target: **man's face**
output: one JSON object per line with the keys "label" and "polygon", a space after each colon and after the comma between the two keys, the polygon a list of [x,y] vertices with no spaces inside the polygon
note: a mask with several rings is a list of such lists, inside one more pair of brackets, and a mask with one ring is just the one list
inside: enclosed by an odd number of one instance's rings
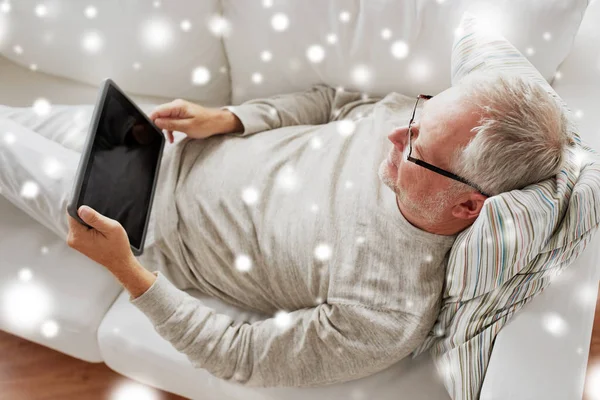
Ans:
{"label": "man's face", "polygon": [[[425,101],[420,120],[413,123],[412,132],[412,157],[419,159],[450,172],[454,172],[450,167],[450,157],[455,149],[466,146],[474,134],[470,130],[475,127],[479,118],[473,107],[464,102],[459,87],[453,87]],[[395,130],[387,137],[393,143],[386,159],[381,162],[378,174],[381,180],[396,193],[400,204],[417,218],[433,223],[453,207],[452,199],[446,199],[446,193],[452,184],[452,180],[413,163],[403,161],[403,153],[407,145],[408,120],[405,125]]]}

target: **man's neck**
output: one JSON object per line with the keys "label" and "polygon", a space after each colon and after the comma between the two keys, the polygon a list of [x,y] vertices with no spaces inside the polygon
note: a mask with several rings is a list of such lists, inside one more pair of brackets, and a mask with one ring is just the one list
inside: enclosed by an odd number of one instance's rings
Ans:
{"label": "man's neck", "polygon": [[441,223],[431,226],[418,220],[412,216],[410,214],[408,211],[403,211],[396,195],[396,203],[399,210],[407,221],[417,228],[429,233],[438,234],[436,235],[452,236],[463,230],[456,227],[457,226],[453,226],[449,223]]}

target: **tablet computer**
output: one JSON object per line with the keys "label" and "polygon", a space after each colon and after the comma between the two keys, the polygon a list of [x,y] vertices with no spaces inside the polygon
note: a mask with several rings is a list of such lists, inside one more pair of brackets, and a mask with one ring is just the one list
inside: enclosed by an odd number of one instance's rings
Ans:
{"label": "tablet computer", "polygon": [[132,251],[137,256],[142,254],[158,177],[160,164],[166,139],[161,131],[146,115],[109,77],[102,81],[85,144],[78,166],[70,201],[67,207],[68,214],[80,223],[91,228],[78,216],[77,211],[81,205],[88,205],[103,215],[121,223],[127,233]]}

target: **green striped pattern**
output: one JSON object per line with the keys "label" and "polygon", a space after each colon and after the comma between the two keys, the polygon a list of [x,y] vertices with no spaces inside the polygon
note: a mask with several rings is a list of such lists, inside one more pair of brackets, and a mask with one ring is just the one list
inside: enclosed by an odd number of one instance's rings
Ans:
{"label": "green striped pattern", "polygon": [[[445,385],[454,400],[478,399],[496,335],[512,316],[539,293],[580,255],[599,228],[600,220],[600,155],[581,140],[572,118],[569,129],[576,144],[568,150],[567,161],[558,175],[545,181],[487,199],[479,216],[473,225],[458,235],[449,256],[442,309],[434,328],[425,341],[413,354],[415,356],[424,351],[430,349]],[[536,69],[515,47],[499,34],[492,35],[478,29],[476,17],[465,12],[460,27],[462,34],[455,37],[452,53],[451,72],[453,85],[472,71],[482,69],[519,74],[530,77],[550,92],[571,117],[571,111]]]}

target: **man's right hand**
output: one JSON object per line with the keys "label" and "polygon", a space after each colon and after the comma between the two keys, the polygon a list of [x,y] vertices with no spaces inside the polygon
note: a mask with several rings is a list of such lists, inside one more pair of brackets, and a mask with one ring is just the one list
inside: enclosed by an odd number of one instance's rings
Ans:
{"label": "man's right hand", "polygon": [[196,139],[203,139],[214,135],[230,133],[243,131],[243,125],[237,116],[228,110],[204,107],[181,99],[177,99],[170,102],[158,106],[150,113],[149,117],[162,131],[167,131],[168,137],[170,143],[174,143],[173,131],[183,132],[189,137]]}

